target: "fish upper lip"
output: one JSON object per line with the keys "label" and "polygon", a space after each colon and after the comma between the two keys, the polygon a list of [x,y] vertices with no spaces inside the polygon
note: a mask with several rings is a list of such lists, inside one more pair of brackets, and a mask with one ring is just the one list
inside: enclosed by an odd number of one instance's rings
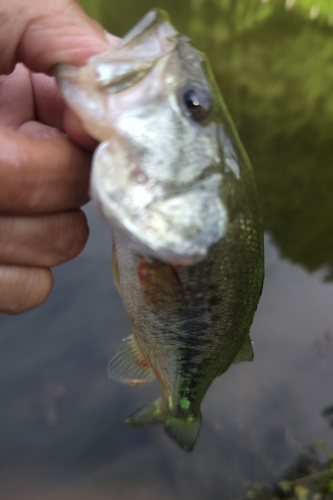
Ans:
{"label": "fish upper lip", "polygon": [[66,81],[76,85],[78,85],[86,80],[88,82],[91,77],[91,67],[89,64],[84,66],[77,66],[66,64],[57,64],[52,68],[52,72],[55,76],[58,84],[61,89],[62,85],[62,81]]}
{"label": "fish upper lip", "polygon": [[[77,66],[66,64],[57,64],[52,68],[52,72],[56,77],[58,85],[61,86],[61,80],[65,80],[77,85],[81,83],[88,82],[93,76],[93,81],[98,85],[117,85],[136,72],[136,69],[139,73],[140,61],[148,63],[146,75],[153,69],[157,62],[171,54],[177,49],[178,41],[183,35],[176,34],[165,38],[170,42],[173,42],[171,46],[164,49],[160,54],[153,57],[146,57],[142,56],[141,58],[128,57],[116,54],[127,45],[117,45],[104,53],[110,53],[110,60],[102,61],[103,53],[90,58],[85,66]],[[117,66],[123,64],[124,66],[128,63],[128,72],[121,74],[115,73],[114,78],[107,79],[103,82],[104,78],[99,76],[98,67],[104,64]],[[133,85],[135,85],[135,80]]]}
{"label": "fish upper lip", "polygon": [[[98,61],[98,56],[94,56],[97,58],[92,58],[92,66],[88,65],[94,73],[94,83],[102,87],[107,85],[112,91],[112,86],[116,86],[114,92],[122,91],[124,88],[124,84],[129,83],[125,88],[133,86],[143,78],[145,78],[153,69],[157,63],[176,50],[176,43],[175,45],[164,51],[160,55],[153,57],[131,58],[121,57],[117,58],[116,53],[116,47],[115,50],[115,57],[103,63],[103,61]],[[105,78],[101,77],[99,67],[104,64],[115,68],[127,65],[127,72],[122,73],[115,71],[113,77]],[[142,71],[142,76],[139,75]],[[142,64],[140,69],[140,63]]]}

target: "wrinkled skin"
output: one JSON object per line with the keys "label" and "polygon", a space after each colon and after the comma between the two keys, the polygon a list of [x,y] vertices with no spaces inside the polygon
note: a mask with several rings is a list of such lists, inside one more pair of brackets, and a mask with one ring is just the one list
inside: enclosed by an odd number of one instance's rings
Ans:
{"label": "wrinkled skin", "polygon": [[96,144],[84,131],[76,119],[66,109],[53,79],[50,75],[53,65],[62,62],[81,65],[92,55],[107,49],[114,41],[111,36],[107,39],[103,29],[96,23],[88,18],[78,6],[69,0],[14,0],[0,3],[0,143],[0,313],[20,313],[32,308],[43,302],[52,289],[53,280],[50,268],[74,257],[82,250],[88,236],[88,229],[85,216],[78,208],[88,201],[88,189],[91,154]]}

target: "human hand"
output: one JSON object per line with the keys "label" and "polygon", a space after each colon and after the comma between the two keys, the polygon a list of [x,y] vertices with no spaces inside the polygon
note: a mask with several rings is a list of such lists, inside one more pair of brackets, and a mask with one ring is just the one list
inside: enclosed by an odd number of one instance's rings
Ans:
{"label": "human hand", "polygon": [[91,152],[94,148],[94,143],[84,132],[80,125],[66,109],[52,77],[31,71],[50,73],[53,65],[58,63],[83,64],[92,55],[108,49],[113,41],[98,24],[91,20],[70,0],[29,0],[11,0],[10,4],[4,1],[0,7],[0,49],[3,55],[0,65],[0,184],[0,312],[17,313],[33,308],[44,301],[52,289],[53,281],[50,267],[66,261],[77,255],[83,248],[89,233],[85,216],[78,208],[88,201],[88,189]]}

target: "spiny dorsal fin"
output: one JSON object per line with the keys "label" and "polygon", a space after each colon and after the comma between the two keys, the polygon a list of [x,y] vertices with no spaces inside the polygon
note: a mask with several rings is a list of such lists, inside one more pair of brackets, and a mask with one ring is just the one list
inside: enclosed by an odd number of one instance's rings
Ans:
{"label": "spiny dorsal fin", "polygon": [[192,451],[198,436],[201,424],[201,412],[197,417],[191,416],[186,418],[182,418],[174,416],[167,419],[164,425],[164,429],[167,434],[184,450],[188,452]]}
{"label": "spiny dorsal fin", "polygon": [[131,335],[123,340],[124,344],[119,348],[115,356],[111,360],[108,366],[108,372],[110,377],[122,383],[132,385],[143,385],[148,383],[153,380],[155,376],[148,363],[143,357],[133,335]]}
{"label": "spiny dorsal fin", "polygon": [[253,353],[252,343],[251,339],[249,335],[247,335],[241,348],[233,362],[234,363],[236,363],[246,361],[252,361],[254,357],[254,351]]}

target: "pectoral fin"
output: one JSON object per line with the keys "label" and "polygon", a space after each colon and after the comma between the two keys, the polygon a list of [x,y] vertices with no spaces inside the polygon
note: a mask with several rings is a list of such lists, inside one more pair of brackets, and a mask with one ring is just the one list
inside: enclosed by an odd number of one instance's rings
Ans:
{"label": "pectoral fin", "polygon": [[252,343],[251,339],[249,335],[247,335],[241,348],[233,362],[234,364],[237,363],[245,361],[252,361],[254,357],[254,351],[253,353]]}
{"label": "pectoral fin", "polygon": [[108,372],[110,377],[122,383],[132,385],[143,385],[148,383],[154,379],[155,375],[149,364],[144,358],[137,344],[133,335],[131,335],[123,340],[124,343],[118,350],[115,356],[111,360],[108,366]]}

